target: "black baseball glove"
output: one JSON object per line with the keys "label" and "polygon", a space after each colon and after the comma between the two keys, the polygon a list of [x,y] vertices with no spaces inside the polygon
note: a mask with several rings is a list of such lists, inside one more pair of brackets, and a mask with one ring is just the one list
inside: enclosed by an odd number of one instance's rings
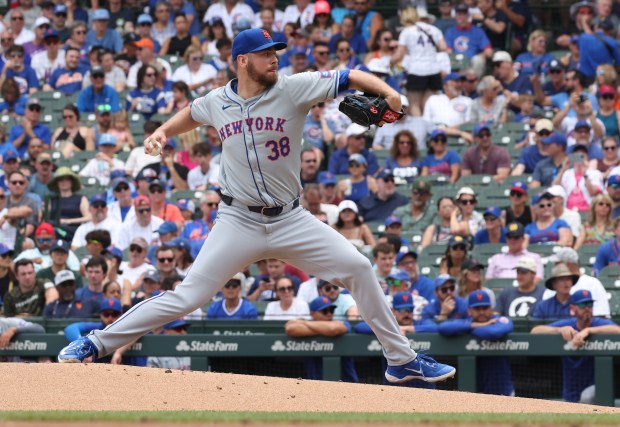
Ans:
{"label": "black baseball glove", "polygon": [[391,123],[396,121],[403,117],[404,111],[397,112],[392,110],[384,98],[378,96],[365,94],[366,95],[350,95],[345,97],[343,101],[339,104],[339,110],[349,117],[355,123],[368,127],[373,124],[377,125],[382,121],[386,123]]}

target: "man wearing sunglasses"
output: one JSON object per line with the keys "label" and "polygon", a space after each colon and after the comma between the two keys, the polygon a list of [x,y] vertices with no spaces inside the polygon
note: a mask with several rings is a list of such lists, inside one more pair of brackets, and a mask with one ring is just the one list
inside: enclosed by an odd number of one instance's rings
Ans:
{"label": "man wearing sunglasses", "polygon": [[128,250],[129,250],[129,260],[121,263],[122,276],[117,281],[122,284],[125,280],[129,281],[134,289],[139,288],[140,284],[138,281],[142,276],[145,273],[152,267],[146,260],[148,245],[144,238],[136,237],[131,240]]}
{"label": "man wearing sunglasses", "polygon": [[197,247],[202,245],[208,234],[210,229],[212,226],[217,214],[217,209],[221,200],[219,194],[213,190],[207,190],[203,195],[199,207],[202,216],[184,225],[180,237],[188,239],[192,242],[192,247]]}
{"label": "man wearing sunglasses", "polygon": [[[542,138],[546,138],[554,132],[554,126],[550,119],[542,118],[536,121],[533,131],[528,132],[523,140],[516,144],[522,146],[523,148],[516,165],[511,172],[511,176],[520,176],[525,173],[531,174],[539,162],[547,158],[547,154],[546,145],[541,142]],[[529,144],[532,140],[535,144]]]}
{"label": "man wearing sunglasses", "polygon": [[51,28],[51,21],[44,16],[39,15],[34,23],[34,30],[35,38],[33,41],[23,44],[26,54],[31,55],[41,51],[45,51],[44,36],[45,31]]}
{"label": "man wearing sunglasses", "polygon": [[511,159],[510,155],[506,149],[498,146],[493,143],[491,128],[485,123],[479,123],[475,125],[473,133],[476,146],[470,148],[463,154],[461,175],[465,176],[472,175],[491,175],[496,182],[501,183],[509,175],[511,166]]}
{"label": "man wearing sunglasses", "polygon": [[91,197],[89,201],[89,211],[91,215],[91,221],[81,224],[77,229],[71,244],[73,250],[86,245],[87,242],[85,236],[91,231],[96,230],[107,230],[110,234],[112,240],[114,243],[117,239],[116,235],[122,224],[108,215],[107,197],[103,194],[96,194]]}
{"label": "man wearing sunglasses", "polygon": [[537,265],[533,258],[529,257],[521,257],[518,262],[515,268],[516,272],[517,287],[504,288],[498,297],[495,309],[496,313],[513,318],[518,317],[524,318],[532,315],[537,302],[542,300],[544,289],[536,284]]}
{"label": "man wearing sunglasses", "polygon": [[207,319],[232,320],[258,320],[258,315],[256,308],[252,303],[241,297],[242,288],[245,283],[246,278],[243,273],[237,273],[224,285],[221,291],[223,298],[215,302],[209,306],[206,316]]}
{"label": "man wearing sunglasses", "polygon": [[[285,331],[288,336],[295,337],[312,337],[316,336],[337,337],[352,332],[351,324],[345,320],[335,320],[334,312],[336,311],[336,306],[331,299],[326,296],[318,296],[310,302],[309,307],[312,320],[290,320],[285,323]],[[319,357],[304,357],[305,379],[322,380],[323,378],[322,359]],[[355,383],[359,382],[354,363],[353,358],[344,356],[341,360],[341,377],[342,381]]]}
{"label": "man wearing sunglasses", "polygon": [[548,187],[552,185],[567,158],[567,140],[565,135],[559,131],[555,131],[547,137],[541,138],[541,142],[545,147],[548,158],[544,159],[537,163],[532,175],[532,180],[529,184],[530,188]]}
{"label": "man wearing sunglasses", "polygon": [[366,127],[353,123],[347,127],[345,132],[346,138],[346,146],[335,151],[330,157],[328,171],[335,175],[342,174],[348,174],[348,161],[351,155],[356,154],[361,154],[367,160],[367,173],[371,175],[375,174],[379,168],[376,156],[366,148],[366,144],[365,135],[368,129]]}
{"label": "man wearing sunglasses", "polygon": [[506,227],[506,243],[509,250],[505,253],[499,253],[492,256],[489,260],[488,267],[485,276],[486,279],[499,278],[517,279],[516,267],[521,259],[525,257],[532,259],[534,263],[535,281],[542,280],[544,275],[542,263],[540,255],[528,251],[524,246],[524,228],[522,224],[518,222],[510,222]]}
{"label": "man wearing sunglasses", "polygon": [[438,276],[435,280],[435,297],[429,301],[428,305],[425,306],[422,312],[422,322],[441,322],[450,319],[463,319],[467,318],[467,300],[457,296],[456,289],[456,282],[454,278],[448,275],[443,274]]}
{"label": "man wearing sunglasses", "polygon": [[20,171],[14,171],[5,178],[8,184],[8,189],[10,193],[6,205],[7,210],[0,222],[0,228],[7,220],[11,226],[23,228],[22,232],[26,235],[31,235],[35,229],[35,227],[39,220],[39,210],[38,203],[26,193],[29,183],[24,174]]}
{"label": "man wearing sunglasses", "polygon": [[393,214],[402,220],[402,228],[406,230],[410,229],[414,227],[420,230],[425,230],[432,221],[436,213],[434,206],[431,205],[430,201],[432,197],[432,185],[428,182],[420,180],[415,180],[411,187],[411,194],[410,203],[399,207],[393,211]]}
{"label": "man wearing sunglasses", "polygon": [[96,113],[96,115],[114,114],[120,111],[119,100],[119,96],[116,90],[111,86],[105,83],[105,71],[101,66],[95,65],[90,68],[90,80],[91,84],[80,92],[77,102],[77,107],[81,113]]}
{"label": "man wearing sunglasses", "polygon": [[31,138],[37,138],[41,140],[46,147],[50,147],[51,137],[52,135],[49,127],[40,122],[41,114],[43,108],[37,98],[30,98],[27,104],[24,117],[20,123],[12,127],[8,137],[9,142],[16,148],[22,159],[27,151],[28,144]]}
{"label": "man wearing sunglasses", "polygon": [[614,169],[609,175],[607,180],[606,189],[607,194],[610,196],[613,202],[613,208],[611,214],[612,219],[620,218],[620,176]]}
{"label": "man wearing sunglasses", "polygon": [[120,177],[112,180],[111,185],[112,193],[115,201],[109,204],[108,205],[108,216],[116,221],[119,225],[135,215],[135,209],[133,204],[132,189],[129,181],[124,177]]}
{"label": "man wearing sunglasses", "polygon": [[[79,272],[79,263],[75,269],[69,262],[69,260],[71,255],[75,256],[69,247],[69,242],[59,239],[54,241],[49,250],[49,257],[51,261],[51,265],[45,267],[40,269],[36,272],[37,279],[42,280],[47,290],[54,288],[55,279],[57,274],[63,271],[71,271],[74,275],[73,281],[74,280],[77,288],[81,288],[83,284],[82,276]],[[41,242],[47,238],[45,234],[37,236],[37,240]]]}
{"label": "man wearing sunglasses", "polygon": [[[531,334],[560,334],[565,341],[575,349],[583,348],[589,336],[593,334],[620,334],[620,327],[610,320],[599,317],[593,317],[592,311],[594,302],[591,292],[587,290],[581,290],[571,295],[569,302],[570,310],[573,314],[571,318],[559,320],[548,325],[538,325],[531,330]],[[583,357],[571,356],[566,356],[562,358],[563,382],[563,399],[570,402],[592,403],[595,394],[594,385],[594,358],[590,356]]]}
{"label": "man wearing sunglasses", "polygon": [[[438,324],[438,331],[440,335],[451,337],[459,335],[468,334],[479,340],[500,341],[513,331],[513,322],[507,317],[494,315],[489,295],[482,289],[471,292],[468,298],[468,316],[464,319],[447,320]],[[509,357],[505,356],[476,357],[477,387],[476,391],[480,393],[510,396],[515,396]]]}
{"label": "man wearing sunglasses", "polygon": [[328,297],[335,308],[334,314],[334,319],[338,320],[342,320],[346,319],[354,321],[359,320],[359,315],[355,301],[350,294],[343,294],[340,287],[323,280],[319,280],[317,286],[319,296]]}
{"label": "man wearing sunglasses", "polygon": [[[50,267],[53,263],[50,251],[56,240],[55,230],[52,225],[46,222],[41,222],[35,230],[33,239],[35,244],[34,248],[23,251],[16,257],[14,261],[17,261],[21,259],[29,259],[33,261],[35,268],[35,272],[37,272],[44,268]],[[79,261],[74,253],[70,251],[67,261],[67,268],[75,271],[79,270]],[[53,281],[53,276],[51,278]]]}
{"label": "man wearing sunglasses", "polygon": [[373,194],[372,193],[364,197],[358,202],[359,214],[363,217],[365,222],[380,221],[384,221],[393,211],[399,207],[409,203],[409,199],[396,191],[395,178],[392,170],[388,169],[383,169],[377,176],[377,192]]}
{"label": "man wearing sunglasses", "polygon": [[118,242],[116,246],[123,250],[129,247],[130,243],[134,238],[139,237],[143,238],[148,244],[156,242],[158,239],[157,231],[164,221],[153,214],[150,198],[140,195],[134,199],[135,216],[124,222],[118,234]]}
{"label": "man wearing sunglasses", "polygon": [[75,273],[69,270],[62,270],[57,272],[54,278],[54,284],[59,296],[57,300],[46,305],[43,311],[43,317],[47,319],[87,318],[93,316],[97,312],[99,304],[97,304],[92,300],[88,300],[82,301],[76,297],[76,278]]}

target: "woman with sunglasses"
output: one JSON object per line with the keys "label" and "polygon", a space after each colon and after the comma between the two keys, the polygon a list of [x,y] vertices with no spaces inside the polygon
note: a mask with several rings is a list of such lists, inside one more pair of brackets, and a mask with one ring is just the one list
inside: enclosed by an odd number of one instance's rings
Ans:
{"label": "woman with sunglasses", "polygon": [[446,274],[458,279],[461,273],[461,268],[468,256],[468,242],[462,236],[451,236],[448,242],[444,255],[441,259],[439,265],[439,275]]}
{"label": "woman with sunglasses", "polygon": [[454,201],[449,197],[445,196],[439,198],[436,203],[437,211],[437,215],[433,223],[425,229],[420,247],[424,248],[432,244],[443,243],[448,242],[451,237],[451,231],[450,222],[452,213],[455,208]]}
{"label": "woman with sunglasses", "polygon": [[399,177],[405,179],[408,183],[412,183],[415,177],[419,174],[421,167],[421,161],[419,157],[419,152],[416,138],[409,130],[401,130],[395,134],[390,149],[390,154],[386,159],[384,165],[384,169],[389,169],[393,171],[395,177]]}
{"label": "woman with sunglasses", "polygon": [[575,145],[572,153],[569,158],[572,165],[570,169],[562,168],[558,174],[561,186],[563,187],[567,195],[565,202],[566,209],[576,211],[584,212],[588,210],[594,196],[603,192],[604,187],[602,174],[596,169],[589,169],[589,163],[588,148],[583,145]]}
{"label": "woman with sunglasses", "polygon": [[617,98],[616,92],[613,86],[609,85],[603,85],[599,87],[597,95],[598,103],[599,107],[596,116],[605,126],[605,132],[606,136],[617,136],[620,132],[620,111],[616,110],[615,105]]}
{"label": "woman with sunglasses", "polygon": [[78,176],[69,167],[60,167],[56,172],[53,179],[48,183],[48,189],[54,193],[49,200],[46,200],[46,205],[44,208],[44,219],[51,223],[57,228],[61,228],[66,233],[65,240],[71,241],[75,232],[80,225],[91,220],[88,198],[81,194],[77,194],[81,188],[81,184]]}
{"label": "woman with sunglasses", "polygon": [[360,153],[355,153],[349,157],[348,168],[350,175],[349,177],[338,182],[336,186],[336,197],[341,200],[350,200],[357,203],[364,197],[371,193],[377,193],[377,184],[375,178],[366,174],[367,163],[365,158]]}
{"label": "woman with sunglasses", "polygon": [[353,51],[349,42],[344,39],[340,39],[336,44],[336,54],[337,58],[335,62],[334,69],[339,70],[353,69],[360,64],[360,61]]}
{"label": "woman with sunglasses", "polygon": [[[0,294],[4,296],[8,292],[12,290],[14,286],[18,286],[13,268],[13,259],[14,251],[5,245],[9,240],[4,240],[5,234],[0,230],[0,235],[3,239],[4,243],[0,243]],[[2,199],[0,199],[0,220],[6,212],[4,208],[5,202],[5,197],[4,190],[0,188],[0,194],[2,195]]]}
{"label": "woman with sunglasses", "polygon": [[461,266],[461,275],[457,283],[457,296],[467,299],[470,293],[479,290],[481,290],[489,295],[492,309],[495,305],[495,296],[492,290],[484,287],[484,277],[482,273],[484,266],[475,259],[471,258],[465,261]]}
{"label": "woman with sunglasses", "polygon": [[524,227],[532,222],[532,213],[529,205],[528,204],[528,188],[526,183],[521,181],[516,181],[511,186],[509,190],[510,206],[504,209],[504,215],[505,223],[508,224],[515,222],[519,222]]}
{"label": "woman with sunglasses", "polygon": [[468,239],[474,236],[477,232],[485,227],[483,215],[479,212],[475,211],[475,207],[477,203],[476,195],[473,189],[469,187],[462,187],[458,192],[456,198],[457,208],[452,212],[450,224],[452,234],[456,236],[461,236]]}
{"label": "woman with sunglasses", "polygon": [[338,219],[333,228],[341,234],[352,244],[360,250],[370,251],[375,246],[376,242],[371,230],[367,225],[362,223],[359,217],[357,205],[353,201],[345,200],[338,205]]}
{"label": "woman with sunglasses", "polygon": [[606,136],[602,141],[603,156],[602,160],[598,161],[597,165],[597,169],[602,173],[604,178],[606,179],[612,170],[619,165],[620,165],[620,161],[618,153],[618,141],[616,137],[612,136]]}
{"label": "woman with sunglasses", "polygon": [[394,52],[398,45],[398,41],[394,39],[392,32],[389,29],[385,28],[377,31],[373,43],[371,46],[370,51],[364,58],[364,63],[367,64],[374,59],[380,59],[387,58],[389,60]]}
{"label": "woman with sunglasses", "polygon": [[546,192],[533,197],[533,203],[535,206],[534,212],[536,220],[525,227],[525,237],[524,248],[531,244],[547,244],[563,246],[572,246],[573,242],[573,236],[569,225],[563,220],[556,217],[553,211],[553,202],[554,196]]}
{"label": "woman with sunglasses", "polygon": [[137,74],[137,88],[133,89],[127,96],[126,101],[126,108],[127,112],[131,112],[135,111],[141,113],[145,120],[149,120],[151,116],[157,113],[159,108],[163,109],[167,106],[161,90],[155,86],[158,76],[157,70],[153,65],[145,64],[140,67]]}
{"label": "woman with sunglasses", "polygon": [[461,171],[461,159],[456,152],[447,150],[447,135],[442,129],[438,129],[432,132],[427,147],[428,154],[422,161],[422,171],[421,176],[438,175],[443,175],[450,178],[450,183],[453,184],[459,179]]}
{"label": "woman with sunglasses", "polygon": [[583,222],[583,226],[574,246],[575,251],[583,245],[600,245],[615,237],[615,232],[611,216],[613,205],[612,199],[607,194],[599,194],[594,198],[589,206],[587,220]]}
{"label": "woman with sunglasses", "polygon": [[183,57],[185,64],[174,71],[171,79],[175,82],[182,81],[188,84],[189,89],[194,97],[198,97],[204,94],[207,90],[211,88],[213,81],[217,74],[217,70],[211,65],[203,63],[203,55],[199,48],[192,45],[187,48]]}
{"label": "woman with sunglasses", "polygon": [[62,116],[64,123],[64,127],[57,128],[52,136],[52,143],[51,145],[54,149],[62,152],[64,157],[68,158],[72,157],[73,153],[87,150],[91,151],[95,150],[94,133],[89,131],[89,128],[80,125],[80,113],[77,107],[73,104],[67,104],[62,111]]}
{"label": "woman with sunglasses", "polygon": [[549,68],[549,64],[554,58],[552,55],[546,52],[547,42],[547,36],[545,30],[535,30],[529,36],[527,48],[527,52],[522,53],[517,56],[514,65],[519,72],[521,74],[529,77],[534,74],[547,74]]}
{"label": "woman with sunglasses", "polygon": [[330,3],[324,0],[320,0],[314,3],[314,16],[313,23],[320,31],[320,35],[319,40],[328,43],[330,42],[332,36],[340,31],[340,26],[332,20]]}
{"label": "woman with sunglasses", "polygon": [[131,242],[128,249],[129,255],[129,260],[121,263],[122,274],[119,278],[119,282],[123,284],[123,289],[125,289],[125,281],[128,281],[133,290],[140,290],[143,275],[147,273],[147,271],[153,267],[147,262],[147,253],[148,245],[145,239],[141,237],[135,237]]}
{"label": "woman with sunglasses", "polygon": [[278,301],[269,302],[265,310],[265,314],[262,320],[285,320],[304,319],[311,320],[308,303],[295,297],[295,289],[292,280],[286,276],[282,276],[276,280],[274,288]]}

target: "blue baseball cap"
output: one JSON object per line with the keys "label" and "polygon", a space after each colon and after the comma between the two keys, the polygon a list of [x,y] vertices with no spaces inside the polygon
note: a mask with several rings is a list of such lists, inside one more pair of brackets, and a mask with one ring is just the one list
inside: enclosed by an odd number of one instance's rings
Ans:
{"label": "blue baseball cap", "polygon": [[121,301],[115,298],[107,298],[102,300],[101,305],[99,312],[110,311],[114,311],[118,313],[122,313],[122,306]]}
{"label": "blue baseball cap", "polygon": [[399,252],[396,257],[396,265],[398,265],[405,257],[410,256],[415,260],[417,260],[418,256],[416,252],[414,251],[411,251],[407,252]]}
{"label": "blue baseball cap", "polygon": [[103,194],[96,194],[92,196],[91,197],[89,200],[90,205],[92,205],[98,202],[100,202],[104,203],[105,206],[107,206],[107,197]]}
{"label": "blue baseball cap", "polygon": [[443,136],[445,137],[447,136],[445,131],[442,129],[437,129],[433,130],[430,136],[431,141],[439,136]]}
{"label": "blue baseball cap", "polygon": [[179,319],[175,319],[175,320],[164,325],[163,328],[164,329],[168,330],[178,328],[178,327],[189,326],[189,323],[184,320],[185,319],[180,318]]}
{"label": "blue baseball cap", "polygon": [[358,153],[353,153],[355,154],[351,154],[348,159],[348,162],[355,162],[359,164],[367,165],[367,161],[365,157],[362,154]]}
{"label": "blue baseball cap", "polygon": [[536,195],[532,198],[532,204],[536,205],[537,204],[543,199],[551,200],[554,196],[551,194],[545,191]]}
{"label": "blue baseball cap", "polygon": [[400,269],[393,271],[385,278],[387,279],[391,278],[391,279],[409,282],[411,281],[410,275],[405,271]]}
{"label": "blue baseball cap", "polygon": [[377,178],[380,179],[384,179],[390,177],[394,178],[394,174],[392,170],[390,169],[383,169],[377,174]]}
{"label": "blue baseball cap", "polygon": [[121,169],[115,169],[110,172],[110,180],[114,180],[118,178],[122,178],[127,176],[127,175],[125,171]]}
{"label": "blue baseball cap", "polygon": [[288,44],[281,42],[274,42],[268,32],[259,28],[249,29],[241,31],[233,40],[232,49],[232,57],[236,62],[238,55],[261,51],[273,47],[277,50],[281,50],[286,48]]}
{"label": "blue baseball cap", "polygon": [[294,48],[290,50],[290,56],[295,56],[300,55],[307,56],[307,52],[305,48],[301,46],[295,46]]}
{"label": "blue baseball cap", "polygon": [[400,309],[405,308],[414,309],[413,299],[412,295],[408,292],[399,292],[393,296],[392,303],[392,307],[397,310]]}
{"label": "blue baseball cap", "polygon": [[116,258],[120,261],[122,261],[124,257],[123,252],[118,248],[114,246],[108,246],[105,251],[106,253],[111,255]]}
{"label": "blue baseball cap", "polygon": [[4,255],[8,253],[10,253],[11,255],[15,252],[14,251],[1,242],[0,245],[0,255]]}
{"label": "blue baseball cap", "polygon": [[128,187],[130,183],[129,182],[126,178],[117,178],[111,181],[111,187],[115,192],[117,187],[117,186],[121,184],[126,184]]}
{"label": "blue baseball cap", "polygon": [[593,302],[594,300],[590,291],[588,290],[583,289],[575,292],[571,295],[569,300],[569,304],[574,305],[585,302]]}
{"label": "blue baseball cap", "polygon": [[116,145],[116,138],[115,136],[111,134],[106,133],[99,136],[99,145]]}
{"label": "blue baseball cap", "polygon": [[108,11],[108,10],[99,8],[95,10],[92,16],[92,20],[108,20],[110,19],[110,15]]}
{"label": "blue baseball cap", "polygon": [[484,211],[483,216],[483,217],[488,216],[492,216],[496,219],[501,217],[501,209],[497,207],[489,207]]}
{"label": "blue baseball cap", "polygon": [[191,241],[186,238],[178,237],[173,239],[167,243],[168,245],[173,247],[187,250],[189,253],[191,250]]}
{"label": "blue baseball cap", "polygon": [[192,200],[188,199],[182,199],[177,202],[177,207],[182,211],[189,211],[193,213],[195,210],[195,204]]}
{"label": "blue baseball cap", "polygon": [[178,231],[178,227],[175,222],[171,221],[164,221],[160,226],[158,230],[157,230],[160,235],[172,233],[177,233]]}
{"label": "blue baseball cap", "polygon": [[139,25],[144,23],[148,23],[152,24],[153,23],[153,19],[152,18],[149,14],[144,13],[140,15],[139,15],[137,19],[137,24]]}
{"label": "blue baseball cap", "polygon": [[567,145],[567,141],[566,136],[559,132],[554,132],[550,136],[541,139],[541,142],[546,145],[553,144],[561,145],[561,147],[562,145],[565,149]]}
{"label": "blue baseball cap", "polygon": [[320,172],[318,176],[318,181],[320,184],[327,185],[335,185],[337,182],[335,178],[331,172],[325,171],[324,172]]}
{"label": "blue baseball cap", "polygon": [[522,181],[516,181],[511,185],[510,190],[511,191],[522,192],[520,193],[527,194],[528,192],[528,187],[526,183]]}
{"label": "blue baseball cap", "polygon": [[54,7],[54,11],[53,11],[55,15],[60,14],[67,14],[67,9],[65,5],[57,5]]}
{"label": "blue baseball cap", "polygon": [[483,123],[477,123],[474,128],[473,131],[474,135],[478,135],[482,130],[486,130],[485,129],[490,131],[490,128],[486,122],[481,122]]}
{"label": "blue baseball cap", "polygon": [[451,81],[457,81],[463,79],[463,76],[458,73],[454,72],[452,72],[444,77],[443,82],[444,83]]}
{"label": "blue baseball cap", "polygon": [[591,129],[591,127],[590,123],[586,120],[578,120],[575,125],[574,128],[575,130],[581,128],[586,128]]}
{"label": "blue baseball cap", "polygon": [[9,149],[2,155],[3,159],[5,162],[11,160],[16,160],[20,158],[17,152],[17,151]]}
{"label": "blue baseball cap", "polygon": [[55,30],[51,28],[46,30],[45,30],[43,39],[52,38],[58,38],[60,39],[59,33]]}
{"label": "blue baseball cap", "polygon": [[311,301],[309,305],[310,311],[310,312],[314,312],[322,310],[328,308],[332,306],[335,306],[329,298],[325,296],[319,296]]}
{"label": "blue baseball cap", "polygon": [[607,181],[607,185],[611,185],[613,184],[620,185],[620,175],[611,175],[613,176],[609,176]]}
{"label": "blue baseball cap", "polygon": [[446,274],[442,274],[437,276],[434,282],[434,287],[437,288],[443,285],[448,282],[456,283],[456,282],[455,278],[451,277],[452,276]]}
{"label": "blue baseball cap", "polygon": [[388,227],[394,224],[401,224],[402,226],[402,221],[398,217],[394,215],[391,215],[386,218],[384,223],[385,227]]}
{"label": "blue baseball cap", "polygon": [[469,308],[482,307],[487,307],[491,306],[490,296],[484,291],[480,290],[476,290],[471,293],[468,298],[468,304]]}

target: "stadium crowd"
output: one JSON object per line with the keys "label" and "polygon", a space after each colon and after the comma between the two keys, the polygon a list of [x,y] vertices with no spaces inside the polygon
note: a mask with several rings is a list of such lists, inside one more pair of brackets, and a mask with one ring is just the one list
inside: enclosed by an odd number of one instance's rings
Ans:
{"label": "stadium crowd", "polygon": [[[620,106],[618,88],[620,1],[577,2],[560,10],[567,23],[558,34],[543,29],[548,17],[533,14],[527,0],[401,1],[396,16],[382,16],[371,0],[295,0],[281,11],[275,0],[169,1],[51,1],[15,0],[0,23],[0,305],[0,349],[18,332],[42,332],[39,325],[25,321],[30,317],[77,320],[64,330],[68,341],[109,324],[135,304],[158,293],[172,290],[182,281],[217,218],[219,159],[227,130],[205,126],[167,141],[160,157],[146,156],[141,143],[164,121],[202,95],[236,77],[230,50],[235,33],[260,26],[275,40],[289,43],[279,56],[280,76],[354,68],[377,75],[400,92],[406,114],[399,122],[376,129],[355,125],[337,109],[340,99],[314,104],[306,119],[301,158],[302,205],[323,222],[335,228],[370,259],[403,333],[428,332],[449,336],[468,333],[481,339],[499,340],[513,330],[513,320],[526,317],[553,324],[536,326],[531,333],[556,333],[579,348],[590,333],[620,333],[612,318],[620,314],[620,301],[608,298],[607,286],[619,277],[620,251]],[[372,332],[359,318],[354,300],[346,291],[276,259],[261,260],[231,278],[209,305],[153,333],[186,334],[189,320],[208,319],[286,320],[285,332],[292,337]],[[592,358],[564,358],[564,399],[590,402],[594,377]],[[507,357],[487,359],[477,387],[487,393],[514,394]],[[124,348],[103,361],[189,369],[187,358],[149,358],[146,362],[123,357]],[[305,366],[309,378],[322,378],[321,362],[308,359]],[[352,360],[343,359],[343,379],[358,381]],[[578,368],[580,378],[567,380]]]}

